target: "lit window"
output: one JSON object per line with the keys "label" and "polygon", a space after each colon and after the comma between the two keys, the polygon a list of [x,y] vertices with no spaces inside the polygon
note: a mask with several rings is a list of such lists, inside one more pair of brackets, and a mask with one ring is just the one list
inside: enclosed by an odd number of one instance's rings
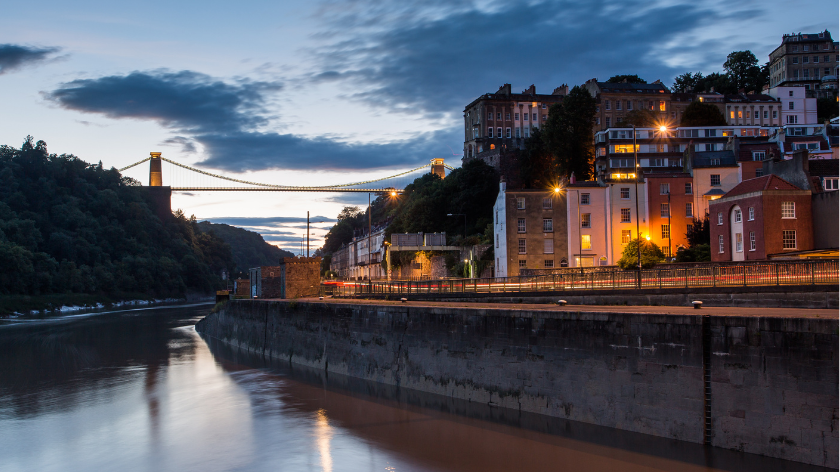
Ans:
{"label": "lit window", "polygon": [[670,215],[670,211],[669,204],[667,203],[661,203],[660,206],[660,216],[664,218],[668,218]]}
{"label": "lit window", "polygon": [[553,232],[553,219],[548,218],[544,218],[543,221],[543,232],[545,233],[549,233]]}
{"label": "lit window", "polygon": [[630,189],[628,188],[620,188],[620,198],[623,199],[629,199],[630,197]]}
{"label": "lit window", "polygon": [[782,202],[782,218],[786,219],[790,219],[795,218],[795,202]]}
{"label": "lit window", "polygon": [[720,175],[718,174],[712,174],[710,177],[710,185],[714,187],[719,187],[721,184],[720,179]]}
{"label": "lit window", "polygon": [[543,209],[552,209],[552,199],[550,198],[543,198]]}
{"label": "lit window", "polygon": [[685,216],[689,218],[693,218],[693,204],[691,203],[686,203],[685,206]]}
{"label": "lit window", "polygon": [[753,221],[754,219],[754,209],[753,207],[749,207],[748,210],[748,221]]}
{"label": "lit window", "polygon": [[525,233],[526,231],[526,220],[523,218],[519,218],[517,221],[517,232],[520,233]]}
{"label": "lit window", "polygon": [[553,254],[554,250],[553,239],[549,238],[550,239],[544,239],[544,253],[547,254]]}
{"label": "lit window", "polygon": [[742,222],[742,218],[741,211],[740,209],[735,209],[734,212],[734,219],[735,223],[740,223]]}
{"label": "lit window", "polygon": [[750,239],[750,251],[755,251],[756,249],[756,245],[755,232],[750,231],[752,232],[749,233]]}
{"label": "lit window", "polygon": [[[611,151],[614,153],[631,153],[635,150],[633,149],[633,145],[628,144],[626,145],[614,145],[610,147],[614,150]],[[640,149],[639,145],[636,145],[636,152]]]}
{"label": "lit window", "polygon": [[670,238],[670,225],[661,225],[661,237],[662,239],[666,239]]}
{"label": "lit window", "polygon": [[693,193],[692,183],[691,182],[687,182],[686,184],[685,182],[685,194],[688,195],[692,195]]}
{"label": "lit window", "polygon": [[589,235],[581,235],[581,249],[584,250],[591,250],[591,236]]}
{"label": "lit window", "polygon": [[736,252],[743,252],[743,243],[742,234],[740,233],[736,233],[735,235],[736,239],[735,243],[735,248]]}
{"label": "lit window", "polygon": [[796,249],[796,230],[783,230],[783,249]]}
{"label": "lit window", "polygon": [[661,183],[660,186],[660,195],[666,195],[670,194],[670,184],[668,183]]}
{"label": "lit window", "polygon": [[590,203],[590,194],[588,193],[584,193],[580,195],[580,204],[583,205],[589,205]]}
{"label": "lit window", "polygon": [[659,104],[659,110],[664,112],[665,110],[666,112],[666,102],[664,101],[660,101]]}
{"label": "lit window", "polygon": [[718,241],[719,243],[719,253],[724,253],[724,237],[723,235],[719,235]]}
{"label": "lit window", "polygon": [[740,109],[737,113],[737,117],[740,119],[743,118],[743,111],[741,110]]}
{"label": "lit window", "polygon": [[734,111],[730,111],[730,119],[734,119],[735,117],[735,113]]}
{"label": "lit window", "polygon": [[631,231],[629,230],[622,230],[621,235],[621,243],[623,244],[627,244],[630,242],[631,238]]}
{"label": "lit window", "polygon": [[525,209],[525,198],[523,197],[519,197],[515,200],[517,204],[516,209],[520,210]]}
{"label": "lit window", "polygon": [[723,214],[722,212],[718,212],[717,217],[718,215],[718,225],[723,225]]}
{"label": "lit window", "polygon": [[518,253],[521,254],[526,254],[526,239],[518,239]]}
{"label": "lit window", "polygon": [[624,223],[629,223],[630,221],[630,209],[628,208],[622,208],[620,211],[621,218],[621,222]]}

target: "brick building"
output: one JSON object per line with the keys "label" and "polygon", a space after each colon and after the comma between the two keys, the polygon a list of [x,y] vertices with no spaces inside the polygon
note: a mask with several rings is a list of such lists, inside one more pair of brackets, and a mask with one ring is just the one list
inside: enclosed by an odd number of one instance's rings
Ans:
{"label": "brick building", "polygon": [[698,215],[694,200],[692,175],[684,172],[660,172],[646,174],[649,206],[649,224],[651,241],[661,247],[666,256],[670,257],[677,253],[677,247],[688,247],[686,234],[693,223],[694,217],[703,218],[702,214]]}
{"label": "brick building", "polygon": [[735,261],[767,259],[770,255],[811,250],[813,246],[813,231],[810,190],[803,190],[773,174],[743,181],[719,199],[710,203],[710,227],[713,261]]}
{"label": "brick building", "polygon": [[493,209],[496,277],[517,276],[521,268],[540,269],[567,266],[569,254],[567,244],[566,194],[552,189],[506,190],[506,182],[502,181],[497,199]]}
{"label": "brick building", "polygon": [[281,298],[288,299],[317,296],[319,290],[321,257],[312,257],[310,258],[282,258],[278,266],[266,266],[249,269],[249,283],[251,291],[251,297],[264,298]]}
{"label": "brick building", "polygon": [[783,35],[782,42],[769,56],[770,87],[789,86],[801,87],[809,91],[818,91],[821,87],[823,78],[833,75],[835,82],[838,75],[838,62],[840,58],[838,54],[838,43],[833,41],[830,33],[826,30],[820,33],[806,34],[799,33]]}
{"label": "brick building", "polygon": [[599,82],[594,78],[587,81],[583,87],[598,101],[593,131],[604,130],[617,126],[628,113],[638,109],[650,110],[656,113],[663,124],[669,127],[676,127],[679,123],[671,118],[671,91],[658,80],[651,84],[640,84]]}

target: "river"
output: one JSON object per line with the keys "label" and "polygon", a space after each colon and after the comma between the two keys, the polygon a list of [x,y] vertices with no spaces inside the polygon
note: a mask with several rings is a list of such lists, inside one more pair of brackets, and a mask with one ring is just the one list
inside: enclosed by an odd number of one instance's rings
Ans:
{"label": "river", "polygon": [[192,325],[209,311],[209,305],[141,309],[37,319],[3,321],[0,325],[0,471],[277,471],[643,471],[814,471],[826,469],[544,417],[408,391],[261,359],[198,336]]}

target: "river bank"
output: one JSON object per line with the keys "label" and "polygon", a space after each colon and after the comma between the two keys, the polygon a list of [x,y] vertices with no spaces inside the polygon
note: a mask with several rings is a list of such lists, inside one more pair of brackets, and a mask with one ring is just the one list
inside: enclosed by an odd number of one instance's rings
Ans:
{"label": "river bank", "polygon": [[116,309],[124,307],[153,306],[181,303],[205,301],[212,301],[214,298],[212,294],[190,294],[179,297],[157,298],[142,294],[124,294],[116,296],[93,294],[50,294],[34,296],[24,295],[0,295],[0,318],[15,318],[23,316],[49,316],[54,314],[83,312],[107,309]]}
{"label": "river bank", "polygon": [[834,468],[838,464],[837,431],[838,378],[836,310],[721,308],[695,310],[685,307],[616,307],[446,304],[429,302],[400,303],[237,300],[199,322],[195,328],[202,334],[263,356],[376,382],[531,413]]}

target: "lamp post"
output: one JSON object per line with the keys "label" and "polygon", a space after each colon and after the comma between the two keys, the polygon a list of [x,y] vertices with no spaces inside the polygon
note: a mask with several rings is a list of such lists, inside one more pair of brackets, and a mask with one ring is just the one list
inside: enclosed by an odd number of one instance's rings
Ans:
{"label": "lamp post", "polygon": [[635,201],[636,217],[637,241],[638,271],[637,282],[638,288],[641,288],[641,273],[642,269],[641,258],[641,244],[642,244],[640,232],[639,196],[638,193],[638,177],[640,169],[639,166],[637,148],[637,138],[636,125],[632,123],[633,135],[633,145],[635,169],[634,177],[635,185]]}

